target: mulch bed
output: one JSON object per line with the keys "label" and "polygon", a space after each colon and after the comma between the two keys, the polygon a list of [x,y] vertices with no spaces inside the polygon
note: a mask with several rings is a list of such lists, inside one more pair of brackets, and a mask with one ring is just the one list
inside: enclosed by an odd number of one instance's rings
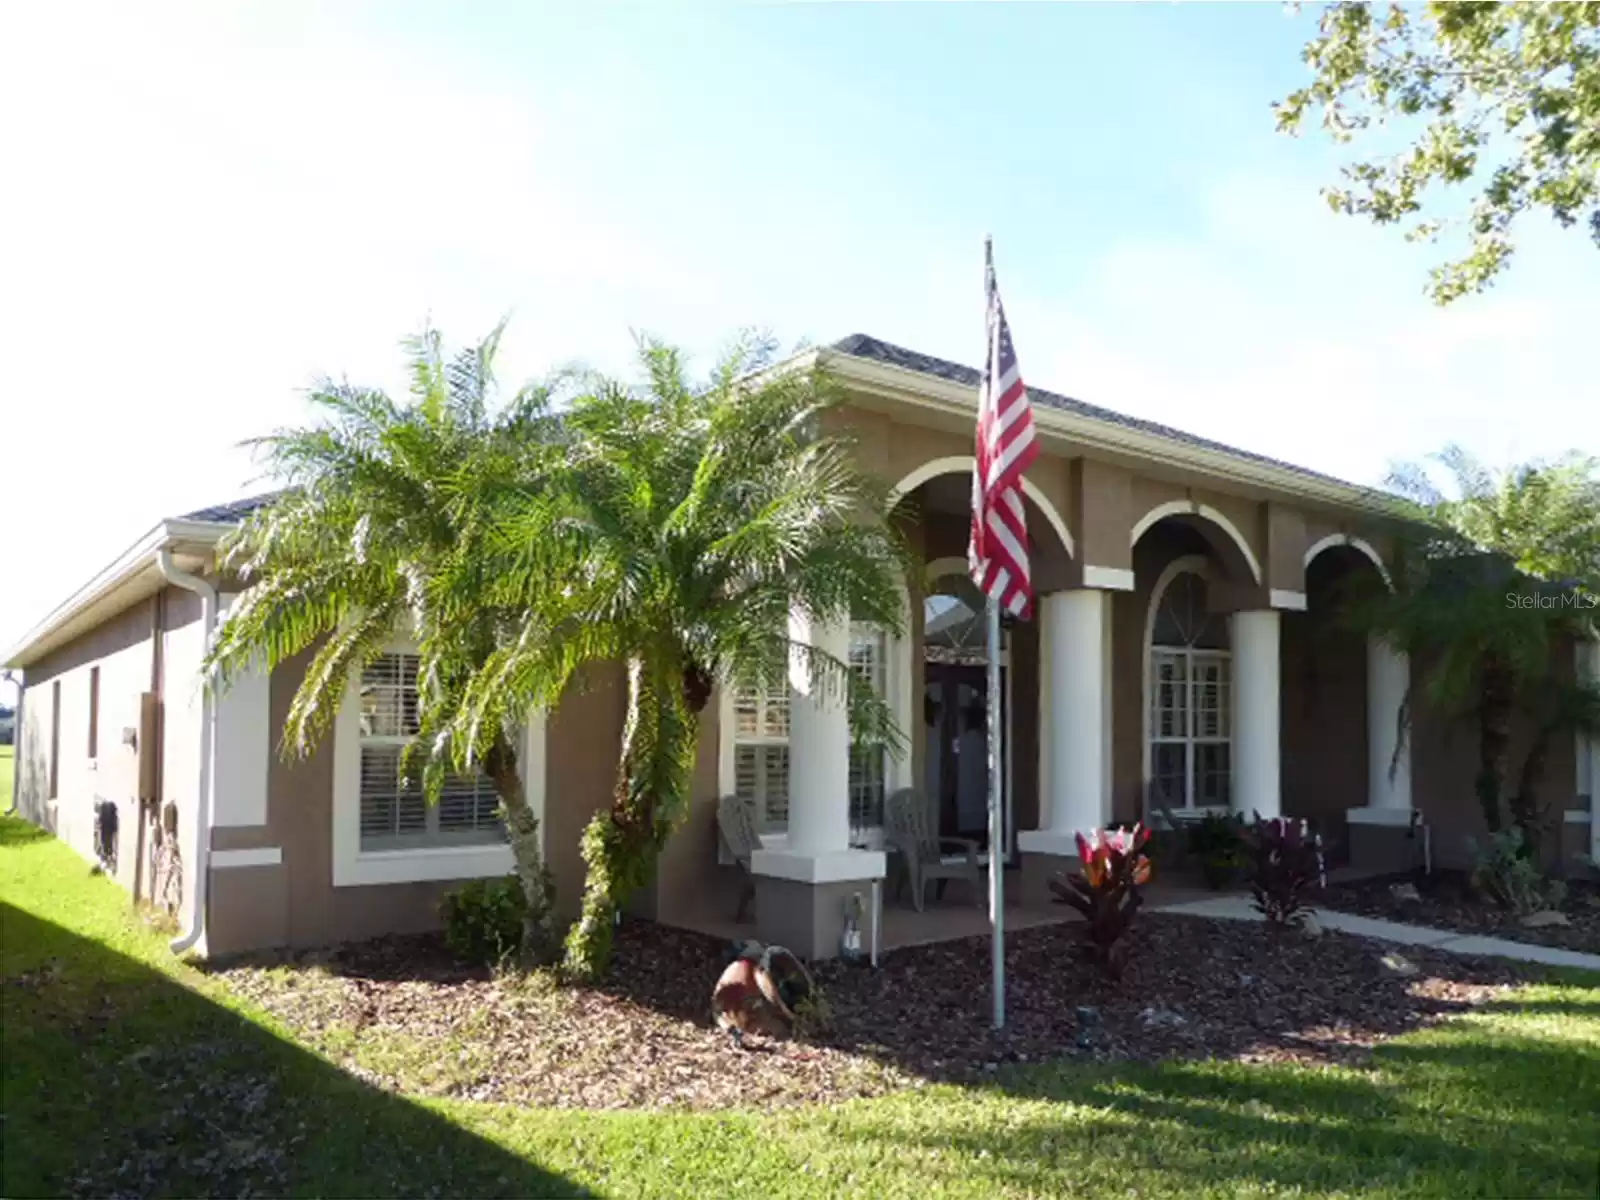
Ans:
{"label": "mulch bed", "polygon": [[[1319,907],[1390,920],[1596,954],[1600,954],[1600,885],[1587,881],[1569,881],[1567,895],[1560,909],[1571,924],[1525,928],[1516,914],[1500,908],[1477,893],[1462,873],[1440,872],[1430,876],[1394,876],[1334,884],[1315,898]],[[1417,890],[1419,899],[1400,899],[1393,888],[1410,882]]]}
{"label": "mulch bed", "polygon": [[1528,973],[1514,964],[1391,947],[1337,934],[1276,933],[1259,925],[1147,913],[1136,932],[1134,954],[1122,983],[1108,981],[1075,954],[1074,924],[1020,931],[1008,939],[1009,1026],[1000,1034],[990,1030],[988,941],[980,938],[891,952],[879,970],[825,962],[817,972],[832,1014],[828,1030],[806,1042],[748,1039],[743,1050],[710,1025],[709,994],[730,948],[716,939],[641,921],[622,927],[611,980],[597,988],[558,988],[536,977],[496,976],[456,964],[436,937],[396,938],[218,969],[221,978],[368,1081],[400,1091],[556,1107],[710,1109],[840,1101],[940,1081],[982,1080],[1005,1064],[1059,1060],[1159,1060],[1177,1057],[1360,1063],[1378,1041],[1494,998]]}

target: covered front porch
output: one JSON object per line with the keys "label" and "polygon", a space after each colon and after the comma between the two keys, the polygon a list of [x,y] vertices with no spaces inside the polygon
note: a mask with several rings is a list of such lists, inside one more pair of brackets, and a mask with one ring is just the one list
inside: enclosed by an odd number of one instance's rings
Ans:
{"label": "covered front porch", "polygon": [[[1006,622],[1002,637],[1000,719],[1006,750],[1002,806],[1008,925],[1020,929],[1074,918],[1048,897],[1048,876],[1075,867],[1074,833],[1134,821],[1184,823],[1214,812],[1312,818],[1343,861],[1405,853],[1411,818],[1409,747],[1397,745],[1398,715],[1410,683],[1404,656],[1345,627],[1339,614],[1359,588],[1385,586],[1383,562],[1372,546],[1349,534],[1313,535],[1298,517],[1264,505],[1160,499],[1161,492],[1125,486],[1117,513],[1099,512],[1115,489],[1087,473],[1056,489],[1029,485],[1027,503],[1037,603],[1031,622]],[[703,769],[700,795],[741,798],[754,812],[761,847],[748,856],[754,903],[736,920],[745,881],[706,804],[689,847],[669,847],[656,919],[725,937],[778,942],[814,958],[835,955],[847,912],[859,908],[864,941],[879,896],[881,950],[987,932],[987,905],[961,880],[918,910],[904,889],[885,884],[902,871],[895,798],[915,794],[928,836],[970,840],[987,860],[985,734],[988,712],[980,597],[965,573],[970,459],[931,461],[899,481],[895,514],[919,565],[907,577],[905,628],[898,635],[853,622],[822,627],[796,614],[789,633],[847,661],[886,699],[908,741],[899,755],[855,745],[842,698],[812,693],[798,674],[783,696],[724,695],[706,732],[715,748],[714,770]],[[939,853],[960,858],[963,849],[946,842]]]}

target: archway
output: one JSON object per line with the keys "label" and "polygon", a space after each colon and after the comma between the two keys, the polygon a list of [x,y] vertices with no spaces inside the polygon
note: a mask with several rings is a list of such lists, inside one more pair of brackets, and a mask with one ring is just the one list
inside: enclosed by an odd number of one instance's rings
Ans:
{"label": "archway", "polygon": [[1323,833],[1335,860],[1345,860],[1351,847],[1346,837],[1350,811],[1375,810],[1374,820],[1409,821],[1409,754],[1400,741],[1400,711],[1409,687],[1409,665],[1379,638],[1367,635],[1351,617],[1363,603],[1393,586],[1385,564],[1369,542],[1340,534],[1320,539],[1305,552],[1306,610],[1282,614],[1280,677],[1282,700],[1282,793],[1285,814],[1311,820]]}
{"label": "archway", "polygon": [[[901,649],[902,675],[910,681],[914,725],[907,728],[912,744],[909,784],[922,790],[931,822],[944,836],[967,836],[986,844],[987,766],[982,734],[987,721],[986,651],[981,598],[969,579],[967,562],[973,459],[953,456],[929,461],[903,477],[892,491],[891,514],[900,523],[914,552],[916,567],[909,581],[912,635]],[[1015,853],[1015,831],[1037,823],[1039,787],[1039,641],[1037,623],[1006,620],[1002,627],[1000,716],[1005,740],[1005,854]],[[1032,576],[1036,593],[1065,587],[1071,577],[1072,537],[1060,512],[1040,488],[1025,479]]]}

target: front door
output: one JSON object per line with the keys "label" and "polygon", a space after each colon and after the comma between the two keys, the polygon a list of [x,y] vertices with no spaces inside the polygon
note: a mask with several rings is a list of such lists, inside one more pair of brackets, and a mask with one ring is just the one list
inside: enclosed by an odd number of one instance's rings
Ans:
{"label": "front door", "polygon": [[[986,668],[982,664],[930,662],[926,663],[924,708],[926,744],[926,784],[928,795],[937,807],[940,835],[972,838],[985,848],[988,844],[988,785]],[[1002,697],[1004,693],[1004,672],[1002,668]]]}

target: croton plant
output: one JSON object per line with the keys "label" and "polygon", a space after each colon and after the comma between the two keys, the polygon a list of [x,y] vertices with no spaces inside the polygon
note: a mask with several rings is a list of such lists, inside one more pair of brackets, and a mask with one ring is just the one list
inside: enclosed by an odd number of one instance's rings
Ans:
{"label": "croton plant", "polygon": [[1255,906],[1273,926],[1287,926],[1301,923],[1309,910],[1307,893],[1314,887],[1326,887],[1326,867],[1321,838],[1305,821],[1281,817],[1264,818],[1257,814],[1253,836],[1255,861],[1253,870],[1252,885]]}
{"label": "croton plant", "polygon": [[1048,884],[1057,901],[1074,906],[1084,917],[1083,936],[1086,953],[1114,978],[1120,977],[1129,950],[1125,937],[1142,902],[1141,888],[1150,878],[1151,864],[1144,850],[1150,839],[1150,830],[1136,824],[1128,830],[1106,830],[1076,835],[1081,870],[1077,873],[1057,873]]}

